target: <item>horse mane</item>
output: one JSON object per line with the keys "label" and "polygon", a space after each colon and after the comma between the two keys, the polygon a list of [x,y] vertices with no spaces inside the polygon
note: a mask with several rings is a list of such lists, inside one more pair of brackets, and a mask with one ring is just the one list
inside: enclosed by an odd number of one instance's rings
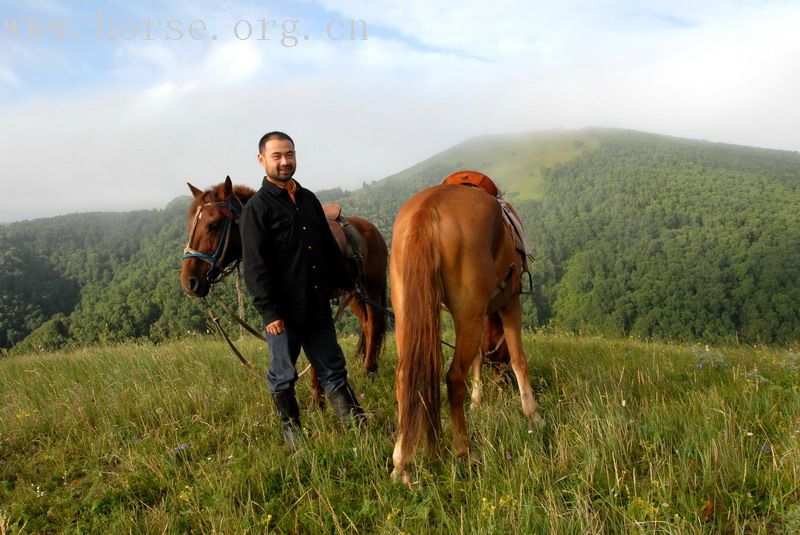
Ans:
{"label": "horse mane", "polygon": [[[224,197],[225,185],[224,181],[204,191],[202,195],[194,197],[188,211],[189,216],[194,216],[198,206],[205,203],[220,201]],[[241,202],[243,206],[255,195],[256,191],[249,187],[241,185],[233,185],[233,193]]]}

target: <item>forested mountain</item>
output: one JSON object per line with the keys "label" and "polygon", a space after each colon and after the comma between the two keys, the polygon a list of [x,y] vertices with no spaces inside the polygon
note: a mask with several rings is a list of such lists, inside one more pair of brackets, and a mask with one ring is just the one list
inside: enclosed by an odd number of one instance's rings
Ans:
{"label": "forested mountain", "polygon": [[[35,336],[24,345],[28,349],[57,347],[68,341],[81,344],[100,341],[147,337],[161,338],[191,329],[205,329],[202,310],[182,296],[176,284],[180,248],[185,240],[185,221],[188,198],[175,200],[164,209],[123,213],[97,213],[79,214],[16,223],[0,227],[0,297],[4,306],[0,310],[0,343],[6,348],[18,343],[35,329]],[[177,324],[174,320],[176,310],[191,309]]]}
{"label": "forested mountain", "polygon": [[[475,138],[454,147],[404,171],[349,193],[337,188],[319,193],[322,200],[342,203],[345,213],[361,215],[375,222],[388,239],[396,210],[409,196],[458,169],[477,169],[494,178],[524,218],[535,253],[533,298],[526,299],[525,323],[532,327],[552,322],[575,331],[672,339],[785,343],[800,340],[800,189],[800,154],[696,141],[621,130],[589,129]],[[184,243],[188,199],[177,199],[164,209],[120,214],[80,214],[0,226],[0,347],[19,345],[19,350],[141,337],[158,340],[206,330],[205,314],[197,301],[183,297],[178,285],[179,254]]]}

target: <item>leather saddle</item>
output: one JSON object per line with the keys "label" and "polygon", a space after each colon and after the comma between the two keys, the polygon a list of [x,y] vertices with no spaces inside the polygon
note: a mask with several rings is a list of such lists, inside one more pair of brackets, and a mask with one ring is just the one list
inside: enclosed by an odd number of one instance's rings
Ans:
{"label": "leather saddle", "polygon": [[357,283],[361,281],[363,270],[363,265],[366,249],[366,244],[364,239],[360,232],[346,218],[342,216],[342,210],[340,205],[332,203],[322,204],[323,210],[332,234],[346,262],[347,266],[348,272]]}
{"label": "leather saddle", "polygon": [[500,197],[500,193],[499,189],[496,185],[489,177],[482,173],[475,171],[464,170],[453,173],[444,179],[442,184],[455,185],[464,185],[482,189],[494,197]]}

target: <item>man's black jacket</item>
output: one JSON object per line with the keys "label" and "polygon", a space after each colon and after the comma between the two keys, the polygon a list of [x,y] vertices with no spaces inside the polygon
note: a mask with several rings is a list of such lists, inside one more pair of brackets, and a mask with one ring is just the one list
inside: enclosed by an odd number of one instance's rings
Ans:
{"label": "man's black jacket", "polygon": [[295,194],[296,204],[292,202],[288,192],[264,179],[261,188],[245,205],[240,222],[245,283],[254,300],[254,305],[261,315],[265,326],[279,319],[292,323],[302,323],[331,318],[330,301],[333,288],[348,287],[342,257],[328,226],[320,203],[313,193],[298,184]]}

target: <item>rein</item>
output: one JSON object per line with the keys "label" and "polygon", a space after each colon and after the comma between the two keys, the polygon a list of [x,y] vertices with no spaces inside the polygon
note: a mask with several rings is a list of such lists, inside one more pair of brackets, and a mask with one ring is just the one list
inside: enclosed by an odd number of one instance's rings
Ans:
{"label": "rein", "polygon": [[[234,354],[243,365],[251,372],[260,378],[266,375],[259,372],[241,353],[230,338],[222,326],[218,317],[209,303],[206,297],[202,298],[209,317],[218,331],[223,337]],[[227,315],[252,335],[261,340],[267,342],[266,337],[248,324],[231,310],[220,296],[215,294],[215,296],[220,306]],[[302,377],[311,367],[310,362],[304,370],[298,373],[298,377]],[[239,272],[237,268],[237,277],[239,276]]]}
{"label": "rein", "polygon": [[[220,323],[219,318],[216,314],[206,298],[204,296],[203,301],[210,319],[218,331],[223,337],[232,351],[238,359],[245,367],[249,371],[258,377],[262,376],[250,362],[245,358],[232,341]],[[252,334],[263,340],[263,336],[257,333],[239,318],[230,311],[219,296],[216,296],[225,311],[234,319],[246,328]]]}
{"label": "rein", "polygon": [[[238,223],[243,207],[241,200],[234,195],[231,199],[205,203],[198,206],[194,216],[190,233],[181,260],[196,258],[211,265],[206,275],[206,279],[212,286],[226,277],[235,270],[239,278],[239,258],[227,266],[221,267],[227,252],[233,227]],[[231,213],[233,217],[225,217],[222,230],[218,244],[212,254],[204,253],[192,247],[192,242],[194,238],[198,223],[203,215],[203,208],[210,206],[223,206]],[[249,371],[258,376],[263,376],[258,371],[240,352],[222,326],[219,317],[205,296],[202,300],[210,320],[225,340],[236,357]],[[262,340],[267,340],[264,336],[249,325],[228,307],[219,295],[215,296],[223,311],[232,319],[254,336]]]}

